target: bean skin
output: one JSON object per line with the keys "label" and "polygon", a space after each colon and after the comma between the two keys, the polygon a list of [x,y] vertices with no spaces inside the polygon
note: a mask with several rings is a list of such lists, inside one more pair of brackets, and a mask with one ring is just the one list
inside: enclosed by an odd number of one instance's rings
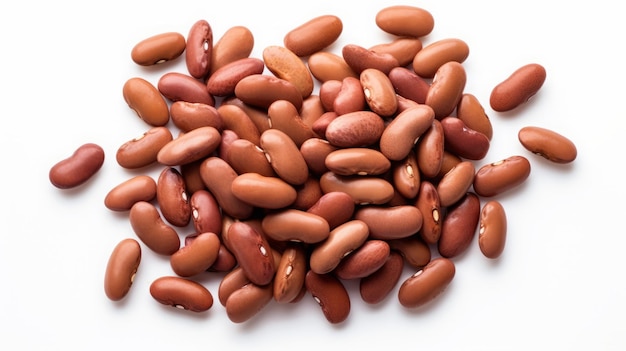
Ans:
{"label": "bean skin", "polygon": [[404,265],[403,259],[400,253],[391,251],[386,261],[380,269],[368,276],[361,279],[359,285],[359,292],[363,301],[369,304],[377,304],[381,302],[389,295],[400,279]]}
{"label": "bean skin", "polygon": [[185,49],[186,43],[185,37],[181,34],[177,32],[168,32],[155,35],[142,40],[135,45],[131,51],[131,59],[137,64],[143,66],[150,66],[174,60],[180,56],[181,56]]}
{"label": "bean skin", "polygon": [[105,294],[111,301],[118,301],[123,299],[129,292],[141,261],[141,248],[139,244],[135,239],[127,238],[119,242],[115,247],[109,258],[106,269],[104,283]]}
{"label": "bean skin", "polygon": [[213,297],[209,290],[198,282],[185,278],[174,276],[164,276],[154,280],[150,286],[150,293],[155,300],[162,304],[193,312],[204,312],[210,309],[213,304]]}
{"label": "bean skin", "polygon": [[283,40],[285,47],[293,52],[300,57],[305,57],[316,53],[329,46],[337,40],[343,30],[343,23],[339,17],[332,15],[323,15],[315,17],[291,30],[286,34]]}
{"label": "bean skin", "polygon": [[158,254],[170,256],[180,248],[180,239],[175,229],[163,221],[157,208],[151,203],[143,201],[139,201],[132,206],[129,213],[129,219],[133,230],[142,242],[153,251]]}
{"label": "bean skin", "polygon": [[438,250],[441,256],[448,258],[452,258],[457,256],[464,252],[470,245],[475,235],[480,216],[480,200],[476,194],[468,192],[462,199],[449,208],[442,224],[441,234],[438,243]]}
{"label": "bean skin", "polygon": [[407,308],[418,308],[430,302],[440,295],[448,286],[454,278],[456,269],[454,263],[449,259],[442,257],[431,260],[430,263],[407,279],[402,284],[398,292],[398,298],[401,305]]}
{"label": "bean skin", "polygon": [[490,96],[490,105],[492,109],[498,112],[503,112],[512,110],[526,102],[538,92],[546,79],[546,71],[544,67],[536,63],[532,63],[523,66],[514,71],[511,75],[494,87]]}
{"label": "bean skin", "polygon": [[573,162],[577,156],[577,150],[575,144],[569,139],[555,131],[540,127],[532,126],[528,126],[521,129],[518,133],[518,138],[521,144],[529,151],[557,164],[564,164]]}
{"label": "bean skin", "polygon": [[213,194],[205,189],[201,189],[192,193],[189,201],[191,209],[191,219],[193,222],[194,229],[199,233],[210,232],[220,235],[221,233],[221,229],[222,219],[219,206]]}
{"label": "bean skin", "polygon": [[487,164],[479,168],[476,173],[473,182],[474,191],[479,195],[485,197],[491,197],[507,191],[520,185],[529,177],[531,170],[530,162],[524,156],[514,155],[499,161]]}
{"label": "bean skin", "polygon": [[501,203],[495,200],[491,200],[484,205],[481,211],[479,226],[479,247],[481,252],[486,257],[492,259],[498,258],[502,253],[505,247],[507,228],[507,219],[505,210]]}
{"label": "bean skin", "polygon": [[71,156],[58,162],[52,166],[49,172],[49,180],[54,186],[60,189],[65,189],[74,188],[84,183],[96,174],[100,169],[104,163],[105,155],[104,150],[99,145],[92,143],[86,143],[77,148]]}
{"label": "bean skin", "polygon": [[251,282],[262,286],[270,283],[274,276],[276,268],[270,246],[265,237],[249,224],[245,222],[238,221],[233,223],[228,229],[228,237],[225,243],[229,249],[235,256],[239,265],[242,267],[246,275]]}
{"label": "bean skin", "polygon": [[349,316],[351,306],[349,294],[341,281],[335,276],[331,274],[319,274],[309,270],[305,277],[305,286],[319,305],[327,321],[332,324],[338,324],[344,322]]}
{"label": "bean skin", "polygon": [[147,175],[137,175],[117,185],[109,191],[105,197],[104,202],[105,207],[113,211],[128,211],[137,201],[151,201],[156,197],[157,189],[157,185],[154,179]]}
{"label": "bean skin", "polygon": [[189,74],[193,77],[199,79],[203,79],[207,76],[211,69],[211,64],[213,44],[213,33],[210,25],[206,20],[202,19],[195,22],[190,29],[187,38],[185,54],[185,61]]}

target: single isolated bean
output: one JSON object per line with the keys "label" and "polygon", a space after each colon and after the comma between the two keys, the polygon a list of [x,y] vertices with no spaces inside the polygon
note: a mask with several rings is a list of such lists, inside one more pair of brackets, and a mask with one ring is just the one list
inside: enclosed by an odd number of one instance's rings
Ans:
{"label": "single isolated bean", "polygon": [[486,257],[492,259],[498,258],[502,253],[505,246],[507,230],[507,220],[506,213],[501,203],[495,200],[490,200],[482,207],[479,225],[479,236],[478,240],[480,251]]}
{"label": "single isolated bean", "polygon": [[494,196],[516,187],[523,183],[530,176],[531,167],[530,162],[523,156],[516,155],[491,163],[487,164],[479,168],[476,173],[473,182],[474,191],[479,195],[485,197],[489,197]]}
{"label": "single isolated bean", "polygon": [[384,31],[391,34],[399,36],[422,37],[430,34],[434,27],[434,19],[431,13],[424,9],[418,7],[405,5],[394,5],[382,9],[376,14],[375,21],[377,26]]}
{"label": "single isolated bean", "polygon": [[143,66],[149,66],[171,61],[181,56],[185,49],[186,45],[186,41],[184,36],[177,32],[165,32],[143,39],[134,46],[131,51],[131,59],[137,64]]}
{"label": "single isolated bean", "polygon": [[417,308],[424,305],[438,297],[449,285],[454,278],[456,269],[453,261],[444,257],[440,257],[434,259],[423,268],[404,281],[400,287],[398,293],[398,298],[401,305],[407,308]]}
{"label": "single isolated bean", "polygon": [[162,304],[193,312],[204,312],[210,309],[213,304],[213,297],[209,290],[201,284],[195,281],[186,278],[174,276],[164,276],[156,279],[151,283],[149,291],[152,297],[158,302]]}
{"label": "single isolated bean", "polygon": [[493,88],[490,97],[490,105],[492,109],[499,112],[503,112],[512,110],[526,102],[538,92],[545,81],[546,77],[546,69],[541,65],[536,63],[532,63],[523,66],[514,71],[512,74]]}
{"label": "single isolated bean", "polygon": [[569,139],[555,131],[540,127],[532,126],[528,126],[521,129],[518,133],[518,138],[523,147],[529,151],[555,163],[564,164],[573,162],[577,156],[577,149],[574,143]]}
{"label": "single isolated bean", "polygon": [[105,273],[104,284],[105,295],[112,301],[118,301],[124,298],[129,292],[141,261],[141,248],[139,244],[135,239],[129,238],[122,240],[116,245],[111,254],[108,261]]}
{"label": "single isolated bean", "polygon": [[74,188],[84,183],[96,174],[103,165],[105,156],[104,150],[99,145],[92,143],[86,143],[77,148],[70,157],[63,159],[52,166],[49,172],[49,180],[54,186],[60,189],[65,189]]}

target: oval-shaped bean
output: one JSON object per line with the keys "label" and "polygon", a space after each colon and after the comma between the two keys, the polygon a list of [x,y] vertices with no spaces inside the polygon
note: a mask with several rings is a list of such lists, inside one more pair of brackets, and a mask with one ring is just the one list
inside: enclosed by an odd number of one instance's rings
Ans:
{"label": "oval-shaped bean", "polygon": [[362,245],[342,259],[338,266],[333,270],[338,278],[347,280],[364,278],[372,274],[381,268],[385,264],[390,253],[390,245],[384,240],[371,239],[366,241]]}
{"label": "oval-shaped bean", "polygon": [[263,232],[270,238],[277,241],[293,241],[313,244],[325,240],[330,235],[330,228],[327,221],[321,216],[301,210],[288,208],[265,215],[261,222]]}
{"label": "oval-shaped bean", "polygon": [[267,130],[260,135],[260,144],[273,169],[279,177],[288,183],[294,185],[301,185],[305,183],[309,175],[307,164],[298,147],[295,143],[285,132],[273,128]]}
{"label": "oval-shaped bean", "polygon": [[326,274],[319,274],[309,270],[305,277],[305,284],[307,291],[309,291],[322,310],[326,320],[332,324],[338,324],[344,322],[348,317],[351,309],[350,298],[346,288],[338,278],[330,273]]}
{"label": "oval-shaped bean", "polygon": [[440,206],[447,207],[460,200],[466,193],[473,183],[475,175],[475,167],[473,163],[469,161],[463,161],[455,166],[442,177],[437,185],[437,193],[439,196]]}
{"label": "oval-shaped bean", "polygon": [[307,97],[312,93],[314,86],[311,74],[307,67],[300,57],[288,49],[284,47],[276,45],[270,45],[265,48],[262,53],[263,60],[267,69],[279,78],[287,81],[293,84],[301,94],[303,99]]}
{"label": "oval-shaped bean", "polygon": [[405,36],[396,38],[390,42],[378,44],[369,48],[371,51],[379,53],[387,53],[392,55],[398,60],[399,66],[403,68],[412,63],[414,57],[422,48],[422,41],[417,38]]}
{"label": "oval-shaped bean", "polygon": [[158,90],[161,94],[172,102],[179,101],[183,101],[195,103],[203,103],[208,105],[215,106],[215,100],[213,96],[209,94],[205,83],[189,75],[178,72],[167,72],[158,81],[157,86]]}
{"label": "oval-shaped bean", "polygon": [[480,196],[491,197],[512,189],[523,183],[530,176],[531,167],[530,162],[524,156],[514,155],[498,161],[484,165],[477,170],[473,182],[474,191]]}
{"label": "oval-shaped bean", "polygon": [[484,158],[489,149],[490,141],[485,135],[466,126],[464,122],[458,118],[450,116],[451,117],[444,117],[441,121],[444,133],[444,142],[446,150],[448,150],[459,157],[471,160],[480,160]]}
{"label": "oval-shaped bean", "polygon": [[199,169],[201,164],[203,160],[198,160],[191,163],[180,165],[180,171],[185,181],[186,186],[189,193],[192,194],[199,190],[205,190],[206,188],[202,180]]}
{"label": "oval-shaped bean", "polygon": [[220,97],[234,94],[235,87],[240,80],[250,75],[263,73],[265,66],[263,60],[256,58],[247,57],[228,63],[210,75],[207,81],[207,87],[208,91],[211,95]]}
{"label": "oval-shaped bean", "polygon": [[330,171],[323,174],[320,178],[320,185],[323,193],[327,193],[336,191],[341,192],[345,192],[351,196],[355,204],[363,205],[368,204],[385,204],[393,198],[395,192],[392,184],[385,179],[374,176],[340,176]]}
{"label": "oval-shaped bean", "polygon": [[219,106],[217,110],[224,124],[225,129],[234,131],[237,134],[238,138],[249,140],[256,145],[260,145],[260,131],[243,108],[232,104],[223,104]]}
{"label": "oval-shaped bean", "polygon": [[164,305],[171,306],[181,309],[193,312],[204,312],[210,309],[213,304],[213,297],[209,290],[201,284],[195,281],[185,278],[174,276],[164,276],[156,279],[151,283],[149,291],[152,297],[158,302]]}
{"label": "oval-shaped bean", "polygon": [[248,321],[260,312],[273,298],[273,287],[271,283],[264,286],[260,286],[252,283],[250,283],[232,292],[226,301],[225,308],[227,316],[232,323],[242,323]]}
{"label": "oval-shaped bean", "polygon": [[426,78],[433,78],[439,68],[440,67],[447,62],[452,61],[463,63],[469,55],[469,45],[464,41],[457,38],[445,38],[431,43],[423,47],[415,56],[412,65],[414,72],[421,77]]}
{"label": "oval-shaped bean", "polygon": [[432,107],[435,112],[435,118],[439,120],[452,114],[459,102],[464,90],[467,78],[465,70],[461,63],[454,61],[449,61],[440,66],[433,79],[426,97],[425,104]]}
{"label": "oval-shaped bean", "polygon": [[173,167],[165,167],[161,172],[157,181],[157,186],[156,197],[162,215],[169,223],[178,227],[184,227],[189,223],[191,216],[191,208],[184,180],[179,170]]}
{"label": "oval-shaped bean", "polygon": [[373,239],[378,239],[389,240],[407,237],[418,233],[421,228],[423,221],[422,214],[418,208],[412,205],[398,205],[390,207],[372,206],[365,206],[360,208],[355,211],[354,218],[361,220],[367,224],[370,232],[369,238]]}
{"label": "oval-shaped bean", "polygon": [[427,105],[417,105],[417,106],[407,109],[399,113],[386,127],[382,133],[380,139],[380,150],[388,159],[397,161],[406,158],[417,142],[419,137],[427,131],[431,126],[435,117],[435,113],[433,109]]}
{"label": "oval-shaped bean", "polygon": [[211,75],[219,69],[227,64],[243,58],[249,57],[254,47],[254,37],[250,29],[244,26],[234,26],[227,29],[220,38],[213,46],[211,64]]}
{"label": "oval-shaped bean", "polygon": [[230,165],[224,160],[218,157],[212,156],[201,162],[200,169],[200,175],[207,188],[215,197],[223,213],[238,219],[243,219],[247,218],[252,214],[254,207],[241,200],[234,195],[232,191],[232,182],[238,175]]}
{"label": "oval-shaped bean", "polygon": [[201,103],[194,103],[182,101],[174,101],[170,107],[170,117],[175,126],[179,128],[183,132],[187,132],[202,127],[210,126],[215,128],[219,131],[223,131],[224,124],[220,115],[215,107],[213,106]]}
{"label": "oval-shaped bean", "polygon": [[334,15],[322,15],[313,18],[290,30],[283,39],[285,47],[290,50],[299,57],[303,57],[311,55],[333,44],[339,37],[343,29],[343,23],[340,18]]}
{"label": "oval-shaped bean", "polygon": [[420,186],[421,178],[415,153],[411,150],[405,159],[394,163],[391,170],[394,187],[399,195],[406,199],[412,199],[417,196]]}
{"label": "oval-shaped bean", "polygon": [[310,138],[317,137],[317,135],[310,126],[305,123],[300,115],[300,113],[292,103],[286,100],[277,100],[270,105],[267,112],[269,124],[271,128],[277,129],[282,131],[292,139],[298,148],[302,145],[303,142]]}
{"label": "oval-shaped bean", "polygon": [[144,78],[134,77],[127,80],[123,86],[122,92],[124,100],[128,105],[143,121],[152,126],[164,126],[168,122],[170,117],[169,108],[164,98],[156,87]]}
{"label": "oval-shaped bean", "polygon": [[382,30],[388,33],[399,36],[421,37],[430,34],[434,27],[434,19],[431,13],[424,9],[415,6],[403,5],[394,5],[379,10],[375,18],[376,25]]}
{"label": "oval-shaped bean", "polygon": [[87,143],[78,147],[69,157],[59,161],[50,168],[49,177],[51,184],[60,189],[65,189],[74,188],[84,183],[96,174],[100,169],[104,163],[105,155],[104,151],[101,146],[93,143]]}
{"label": "oval-shaped bean", "polygon": [[409,69],[404,66],[400,66],[392,69],[389,73],[388,76],[397,94],[408,99],[420,104],[425,104],[426,98],[430,85],[425,79],[419,76]]}
{"label": "oval-shaped bean", "polygon": [[131,51],[131,59],[137,64],[143,66],[149,66],[162,63],[173,60],[181,56],[185,49],[186,43],[185,37],[181,33],[175,32],[165,32],[143,39],[134,46]]}
{"label": "oval-shaped bean", "polygon": [[366,101],[371,111],[372,111],[383,117],[389,117],[396,113],[397,107],[397,100],[395,90],[391,82],[386,74],[379,70],[374,68],[367,68],[362,71],[360,75],[360,80]]}
{"label": "oval-shaped bean", "polygon": [[405,262],[412,267],[417,268],[422,268],[429,263],[432,257],[430,246],[417,235],[413,235],[407,237],[395,239],[387,240],[390,247],[393,252],[399,252],[402,256]]}
{"label": "oval-shaped bean", "polygon": [[479,100],[473,94],[463,93],[460,99],[457,108],[457,117],[463,121],[466,126],[483,134],[484,134],[490,141],[493,135],[493,128],[491,122]]}
{"label": "oval-shaped bean", "polygon": [[178,276],[185,277],[191,277],[206,271],[211,267],[216,260],[218,256],[220,245],[220,240],[216,233],[209,232],[197,234],[192,240],[170,256],[170,264],[172,269]]}
{"label": "oval-shaped bean", "polygon": [[542,65],[535,63],[530,63],[519,68],[503,81],[498,84],[492,89],[490,97],[490,105],[493,110],[500,112],[508,111],[512,110],[526,102],[538,92],[545,81],[546,77],[546,70]]}
{"label": "oval-shaped bean", "polygon": [[155,180],[151,176],[145,175],[137,175],[126,180],[112,188],[105,197],[104,202],[105,207],[113,211],[128,211],[137,201],[151,201],[156,197],[157,191],[157,185]]}
{"label": "oval-shaped bean", "polygon": [[332,80],[342,81],[344,78],[349,77],[357,78],[358,76],[346,62],[343,57],[332,52],[320,51],[309,56],[307,63],[309,69],[314,78],[323,83]]}
{"label": "oval-shaped bean", "polygon": [[316,137],[307,140],[301,145],[300,150],[301,153],[304,158],[311,173],[319,176],[328,170],[325,164],[325,160],[328,154],[338,149],[338,148],[332,145],[327,140]]}
{"label": "oval-shaped bean", "polygon": [[327,221],[331,230],[348,221],[352,217],[355,207],[354,201],[350,195],[344,192],[332,191],[322,195],[312,206],[307,209],[307,212],[319,215]]}
{"label": "oval-shaped bean", "polygon": [[241,200],[253,206],[268,209],[277,209],[287,207],[295,202],[297,195],[295,188],[283,180],[277,177],[269,177],[254,173],[244,173],[237,176],[233,181],[231,185],[231,189],[234,195]]}
{"label": "oval-shaped bean", "polygon": [[247,139],[237,139],[232,142],[228,149],[227,161],[238,174],[249,173],[257,173],[260,175],[268,177],[273,177],[277,176],[265,154],[264,150]]}
{"label": "oval-shaped bean", "polygon": [[155,253],[168,256],[177,251],[180,247],[180,239],[178,234],[175,229],[163,221],[158,210],[152,203],[144,201],[139,201],[132,206],[129,213],[129,220],[132,228],[135,233],[142,242]]}
{"label": "oval-shaped bean", "polygon": [[325,163],[327,169],[338,175],[379,175],[388,171],[391,166],[390,160],[378,150],[367,148],[344,148],[333,151],[326,156]]}
{"label": "oval-shaped bean", "polygon": [[106,296],[113,301],[117,301],[121,300],[127,295],[131,288],[136,274],[138,270],[141,260],[141,248],[139,244],[135,239],[128,238],[122,240],[116,245],[111,254],[108,261],[105,273],[104,282],[104,288]]}
{"label": "oval-shaped bean", "polygon": [[[338,115],[343,115],[348,113],[360,111],[366,109],[367,103],[364,89],[360,79],[352,77],[346,77],[341,82],[341,86],[334,99],[332,102],[332,107],[330,110],[335,112]],[[325,89],[329,84],[324,84]]]}
{"label": "oval-shaped bean", "polygon": [[190,163],[204,158],[208,156],[216,150],[220,144],[221,140],[221,134],[215,127],[207,126],[194,129],[175,138],[163,146],[159,151],[157,155],[157,161],[162,164],[168,166],[175,166]]}
{"label": "oval-shaped bean", "polygon": [[435,178],[439,173],[442,166],[445,147],[444,131],[440,121],[435,119],[428,130],[423,133],[418,140],[415,148],[418,167],[425,178]]}
{"label": "oval-shaped bean", "polygon": [[368,239],[369,231],[367,224],[360,220],[349,220],[344,223],[339,225],[330,232],[328,238],[312,249],[309,261],[310,269],[319,274],[329,273],[338,266],[342,259],[362,245]]}
{"label": "oval-shaped bean", "polygon": [[167,127],[153,127],[139,136],[126,142],[119,147],[116,153],[116,161],[121,167],[129,169],[138,169],[152,164],[157,162],[157,155],[161,148],[173,139],[171,132]]}
{"label": "oval-shaped bean", "polygon": [[555,163],[563,164],[573,162],[577,156],[577,149],[575,145],[571,140],[560,134],[552,130],[540,127],[532,126],[528,126],[520,129],[518,133],[518,138],[523,147],[529,151]]}
{"label": "oval-shaped bean", "polygon": [[304,286],[304,281],[307,270],[307,261],[308,253],[305,246],[295,243],[288,243],[286,248],[283,251],[278,265],[273,283],[273,299],[279,303],[287,303],[291,302],[298,297]]}
{"label": "oval-shaped bean", "polygon": [[255,284],[260,285],[266,285],[270,283],[274,277],[276,268],[272,254],[271,248],[264,236],[248,223],[240,221],[236,221],[230,225],[225,243],[226,245],[236,258],[238,263],[243,269],[248,279]]}
{"label": "oval-shaped bean", "polygon": [[199,233],[211,232],[219,235],[221,234],[222,222],[221,214],[219,206],[213,194],[205,189],[199,189],[192,193],[189,201],[191,209],[191,218],[195,230]]}
{"label": "oval-shaped bean", "polygon": [[267,109],[274,101],[282,99],[290,101],[299,111],[303,102],[303,98],[301,93],[296,86],[292,83],[283,79],[274,76],[263,74],[252,74],[241,79],[237,84],[234,91],[235,96],[247,104],[260,108]]}
{"label": "oval-shaped bean", "polygon": [[419,209],[423,216],[423,222],[422,227],[420,230],[420,236],[427,244],[435,244],[439,239],[441,232],[441,223],[443,216],[439,195],[436,186],[432,183],[428,181],[421,182],[415,206]]}
{"label": "oval-shaped bean", "polygon": [[340,147],[363,147],[370,146],[379,141],[385,127],[383,119],[375,113],[370,111],[357,111],[355,112],[347,113],[339,116],[331,121],[326,129],[325,138],[333,145]]}
{"label": "oval-shaped bean", "polygon": [[222,279],[218,287],[218,298],[221,304],[225,306],[228,299],[233,292],[251,283],[249,279],[245,274],[244,270],[239,265],[232,270],[227,273]]}
{"label": "oval-shaped bean", "polygon": [[500,257],[504,249],[506,240],[507,228],[507,219],[505,210],[501,203],[495,200],[490,200],[482,207],[479,224],[479,236],[478,241],[480,250],[483,255],[488,258],[493,259]]}
{"label": "oval-shaped bean", "polygon": [[359,283],[359,293],[363,301],[369,304],[377,304],[383,301],[393,290],[399,281],[404,267],[404,262],[400,253],[391,251],[384,264],[375,272],[366,277],[362,278]]}
{"label": "oval-shaped bean", "polygon": [[440,257],[434,259],[422,269],[418,271],[402,283],[398,292],[398,298],[401,305],[407,308],[417,308],[424,305],[438,297],[449,286],[455,275],[456,269],[452,260],[444,257]]}
{"label": "oval-shaped bean", "polygon": [[438,250],[441,256],[448,258],[456,257],[467,250],[474,238],[480,217],[480,200],[476,194],[468,192],[463,198],[453,205],[449,207],[445,217],[443,218],[441,233],[438,243]]}
{"label": "oval-shaped bean", "polygon": [[185,54],[185,61],[188,72],[193,77],[199,79],[203,79],[210,73],[213,44],[213,33],[210,25],[205,19],[200,19],[193,24],[190,29],[187,38]]}
{"label": "oval-shaped bean", "polygon": [[374,68],[379,70],[388,75],[392,68],[399,67],[399,61],[392,55],[388,53],[379,53],[355,44],[347,44],[342,49],[342,56],[351,69],[358,75],[360,75],[362,71],[368,68]]}

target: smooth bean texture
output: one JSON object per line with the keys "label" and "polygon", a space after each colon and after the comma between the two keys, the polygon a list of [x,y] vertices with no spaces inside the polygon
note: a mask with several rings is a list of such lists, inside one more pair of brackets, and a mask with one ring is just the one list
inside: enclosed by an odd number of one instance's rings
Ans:
{"label": "smooth bean texture", "polygon": [[87,143],[78,147],[69,157],[55,163],[49,170],[49,180],[51,184],[60,189],[65,189],[74,188],[86,182],[98,172],[104,163],[105,155],[104,151],[101,146],[93,143]]}

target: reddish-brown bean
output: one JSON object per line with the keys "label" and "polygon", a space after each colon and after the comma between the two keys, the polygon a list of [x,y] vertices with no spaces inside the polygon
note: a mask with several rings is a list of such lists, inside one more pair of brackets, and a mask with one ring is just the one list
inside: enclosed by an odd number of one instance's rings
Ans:
{"label": "reddish-brown bean", "polygon": [[132,228],[135,233],[142,242],[155,253],[168,256],[177,251],[180,247],[180,239],[178,234],[174,228],[163,221],[160,214],[155,206],[149,202],[143,201],[139,201],[132,206],[129,213],[129,220]]}
{"label": "reddish-brown bean", "polygon": [[157,157],[159,150],[174,138],[167,127],[153,127],[139,136],[124,143],[119,147],[116,153],[116,161],[121,167],[129,169],[138,169],[152,164],[157,162]]}
{"label": "reddish-brown bean", "polygon": [[193,24],[190,29],[187,38],[185,53],[185,61],[188,72],[193,77],[199,79],[204,79],[209,73],[211,68],[211,64],[213,44],[213,33],[210,25],[205,19],[200,19]]}
{"label": "reddish-brown bean", "polygon": [[370,146],[379,140],[385,128],[383,119],[375,113],[370,111],[357,111],[341,115],[331,121],[326,129],[325,134],[326,139],[333,145],[340,147],[361,147]]}
{"label": "reddish-brown bean", "polygon": [[211,232],[220,235],[222,226],[222,219],[219,205],[218,205],[217,201],[212,193],[204,189],[200,189],[192,193],[189,201],[191,209],[191,218],[195,230],[199,233]]}
{"label": "reddish-brown bean", "polygon": [[457,38],[444,38],[424,46],[415,56],[412,65],[414,72],[421,77],[426,78],[433,78],[440,67],[447,62],[454,61],[462,63],[466,60],[469,55],[469,47],[466,42]]}
{"label": "reddish-brown bean", "polygon": [[204,312],[210,309],[213,304],[213,297],[209,290],[198,282],[185,278],[174,276],[164,276],[158,278],[151,283],[149,291],[152,297],[158,302],[164,305],[171,306],[181,309],[193,312]]}
{"label": "reddish-brown bean", "polygon": [[569,139],[555,131],[540,127],[532,126],[528,126],[520,129],[518,133],[518,138],[523,147],[529,151],[555,163],[564,164],[573,162],[577,156],[577,149],[574,143]]}
{"label": "reddish-brown bean", "polygon": [[391,292],[397,284],[403,271],[404,263],[403,259],[400,253],[391,251],[384,264],[375,272],[361,279],[359,285],[359,293],[363,301],[369,304],[377,304],[383,301]]}
{"label": "reddish-brown bean", "polygon": [[207,126],[194,129],[186,133],[182,134],[170,141],[161,148],[157,154],[157,161],[161,164],[168,166],[176,166],[193,162],[204,158],[210,155],[220,146],[221,136],[220,132],[215,127]]}
{"label": "reddish-brown bean", "polygon": [[485,197],[491,197],[507,191],[520,185],[529,177],[531,170],[530,162],[524,156],[514,155],[498,161],[484,165],[477,170],[473,182],[474,191],[479,195]]}
{"label": "reddish-brown bean", "polygon": [[419,7],[406,5],[394,5],[383,8],[377,12],[375,19],[376,25],[382,30],[388,33],[399,36],[421,37],[429,34],[434,29],[434,19],[431,13],[424,9]]}
{"label": "reddish-brown bean", "polygon": [[127,295],[130,290],[141,261],[141,248],[139,244],[135,239],[129,238],[120,241],[114,248],[109,258],[105,272],[104,283],[104,288],[106,296],[113,301],[117,301],[121,300]]}
{"label": "reddish-brown bean", "polygon": [[351,309],[350,298],[346,288],[340,280],[335,276],[331,274],[319,274],[309,270],[305,277],[305,284],[306,288],[311,294],[320,307],[327,321],[333,324],[343,323],[348,317]]}
{"label": "reddish-brown bean", "polygon": [[212,50],[211,69],[211,74],[212,74],[225,65],[240,59],[249,57],[254,47],[254,37],[250,29],[244,26],[234,26],[227,29],[219,40],[214,45]]}
{"label": "reddish-brown bean", "polygon": [[136,64],[144,66],[150,66],[174,60],[180,56],[181,56],[185,49],[186,43],[185,37],[181,34],[177,32],[165,32],[143,39],[134,46],[131,51],[131,58]]}
{"label": "reddish-brown bean", "polygon": [[187,132],[201,127],[210,126],[215,128],[219,131],[223,131],[224,124],[221,117],[214,106],[201,103],[194,103],[182,101],[176,101],[171,104],[170,109],[170,117],[175,126],[179,128],[183,132]]}
{"label": "reddish-brown bean", "polygon": [[178,276],[185,277],[191,277],[204,272],[211,267],[216,260],[218,256],[220,245],[220,240],[216,233],[209,232],[197,234],[190,242],[182,247],[170,256],[170,264],[172,269]]}
{"label": "reddish-brown bean", "polygon": [[338,39],[343,30],[343,23],[340,18],[334,15],[322,15],[313,18],[290,30],[283,39],[285,47],[293,52],[299,57],[303,57],[311,55],[329,46]]}
{"label": "reddish-brown bean", "polygon": [[105,207],[113,211],[128,211],[137,201],[151,201],[156,197],[157,191],[157,185],[155,180],[151,176],[145,175],[137,175],[126,180],[112,188],[105,197],[104,202]]}
{"label": "reddish-brown bean", "polygon": [[248,223],[240,221],[236,221],[230,225],[225,243],[228,248],[235,256],[240,267],[242,267],[248,279],[255,284],[260,285],[266,285],[270,283],[274,276],[276,268],[270,246],[264,236]]}
{"label": "reddish-brown bean", "polygon": [[76,187],[84,183],[96,174],[100,169],[104,163],[105,155],[104,150],[99,145],[92,143],[87,143],[78,147],[71,156],[58,162],[51,167],[49,173],[49,179],[52,185],[60,189],[67,189]]}
{"label": "reddish-brown bean", "polygon": [[490,141],[485,135],[466,126],[464,122],[459,118],[450,116],[441,119],[441,124],[443,128],[445,149],[458,156],[459,157],[471,160],[482,160],[486,155],[490,146]]}
{"label": "reddish-brown bean", "polygon": [[207,81],[207,88],[209,93],[214,96],[228,96],[234,94],[235,87],[240,80],[252,74],[261,74],[265,67],[263,60],[257,58],[245,57],[229,63],[220,68],[210,75]]}
{"label": "reddish-brown bean", "polygon": [[531,63],[523,66],[514,71],[511,75],[494,87],[490,96],[490,105],[493,110],[500,112],[508,111],[512,110],[526,102],[538,92],[545,81],[546,77],[546,70],[542,65],[535,63]]}
{"label": "reddish-brown bean", "polygon": [[171,167],[165,167],[161,172],[157,181],[157,185],[156,198],[163,217],[170,223],[178,227],[184,227],[189,223],[191,216],[191,207],[189,201],[189,196],[186,189],[184,179],[178,169]]}
{"label": "reddish-brown bean", "polygon": [[122,91],[124,100],[128,105],[143,121],[152,126],[164,126],[168,122],[170,117],[169,108],[164,98],[156,87],[144,78],[134,77],[127,80],[124,85]]}
{"label": "reddish-brown bean", "polygon": [[449,286],[455,275],[456,270],[453,261],[444,257],[435,258],[423,268],[404,281],[401,285],[398,292],[398,298],[401,305],[407,308],[417,308],[424,305],[438,297]]}
{"label": "reddish-brown bean", "polygon": [[165,97],[171,101],[183,101],[195,103],[203,103],[208,105],[215,106],[215,100],[213,96],[209,94],[205,83],[187,74],[176,72],[168,72],[161,76],[157,84],[158,91]]}
{"label": "reddish-brown bean", "polygon": [[467,250],[474,238],[480,217],[480,201],[477,195],[469,191],[465,196],[456,203],[449,207],[442,223],[441,234],[438,243],[438,250],[441,256],[448,258],[456,257]]}
{"label": "reddish-brown bean", "polygon": [[504,249],[506,240],[507,228],[507,219],[505,210],[501,203],[495,200],[490,200],[482,207],[479,224],[479,236],[478,241],[480,250],[483,255],[488,258],[493,259],[500,257]]}
{"label": "reddish-brown bean", "polygon": [[418,233],[422,225],[423,219],[422,214],[418,208],[412,205],[400,205],[388,207],[374,206],[369,205],[360,208],[355,211],[354,218],[361,220],[367,224],[370,232],[370,238],[387,240],[407,237]]}
{"label": "reddish-brown bean", "polygon": [[385,264],[390,253],[390,246],[385,240],[371,239],[365,242],[355,250],[344,257],[334,270],[335,275],[339,278],[347,280],[352,279],[358,279],[366,277],[372,274],[381,268]]}

